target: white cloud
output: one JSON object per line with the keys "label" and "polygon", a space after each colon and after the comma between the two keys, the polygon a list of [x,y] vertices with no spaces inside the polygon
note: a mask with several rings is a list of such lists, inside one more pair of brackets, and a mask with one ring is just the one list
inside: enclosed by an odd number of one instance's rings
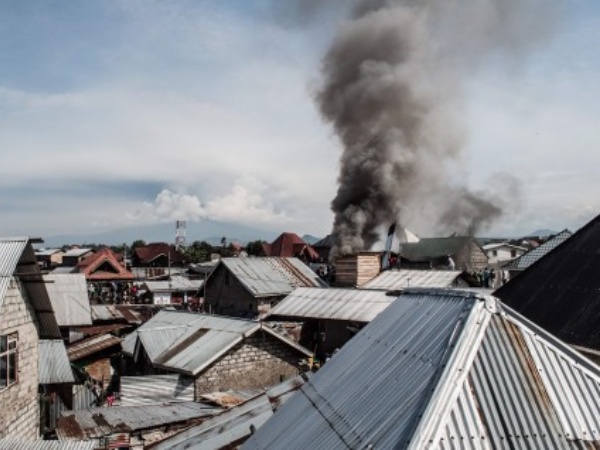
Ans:
{"label": "white cloud", "polygon": [[206,211],[202,206],[200,200],[194,195],[175,193],[167,189],[163,189],[157,196],[154,203],[144,202],[141,207],[132,213],[126,213],[126,216],[129,220],[144,223],[169,222],[177,220],[182,220],[199,221],[206,218]]}

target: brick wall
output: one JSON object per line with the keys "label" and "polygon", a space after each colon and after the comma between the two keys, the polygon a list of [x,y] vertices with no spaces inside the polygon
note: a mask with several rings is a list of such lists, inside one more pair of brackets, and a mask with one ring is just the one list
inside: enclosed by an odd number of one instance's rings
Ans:
{"label": "brick wall", "polygon": [[306,356],[271,335],[259,329],[256,333],[235,346],[229,352],[201,374],[195,381],[196,400],[203,393],[233,389],[265,388],[280,382],[282,378],[286,379],[299,373],[299,364]]}
{"label": "brick wall", "polygon": [[2,308],[0,310],[0,335],[18,332],[18,382],[11,386],[0,391],[0,437],[15,437],[29,439],[36,439],[39,435],[39,422],[40,424],[38,397],[38,335],[34,320],[34,315],[29,303],[25,301],[27,295],[21,285],[12,279],[5,296]]}

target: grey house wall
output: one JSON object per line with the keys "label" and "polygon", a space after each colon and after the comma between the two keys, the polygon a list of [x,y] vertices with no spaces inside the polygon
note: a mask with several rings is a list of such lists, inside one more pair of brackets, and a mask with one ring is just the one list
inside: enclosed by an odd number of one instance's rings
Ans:
{"label": "grey house wall", "polygon": [[270,306],[275,304],[282,299],[285,295],[260,298],[255,298],[238,280],[235,276],[229,272],[225,266],[220,265],[211,275],[206,284],[205,292],[206,312],[216,314],[233,317],[254,318],[259,314],[266,313],[270,308]]}
{"label": "grey house wall", "polygon": [[18,333],[17,383],[10,386],[0,391],[0,437],[16,437],[24,439],[37,439],[39,435],[40,416],[38,400],[38,352],[39,340],[33,311],[28,301],[26,292],[16,280],[12,279],[5,295],[3,304],[0,310],[0,335]]}
{"label": "grey house wall", "polygon": [[200,394],[231,389],[265,388],[278,383],[283,380],[294,376],[300,373],[301,360],[306,358],[306,356],[273,336],[261,330],[238,344],[228,352],[214,364],[200,374],[195,381],[195,393],[197,401]]}

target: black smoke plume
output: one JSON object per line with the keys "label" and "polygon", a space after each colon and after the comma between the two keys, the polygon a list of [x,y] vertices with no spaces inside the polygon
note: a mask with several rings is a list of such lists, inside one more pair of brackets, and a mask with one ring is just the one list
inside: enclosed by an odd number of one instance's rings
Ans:
{"label": "black smoke plume", "polygon": [[331,123],[343,146],[337,194],[331,204],[334,215],[333,233],[334,241],[333,256],[368,249],[380,239],[380,230],[396,220],[405,227],[408,217],[414,217],[435,205],[443,205],[432,213],[436,228],[462,233],[474,233],[502,215],[504,203],[470,190],[465,186],[457,186],[452,165],[459,161],[466,137],[461,122],[464,83],[485,60],[491,57],[510,60],[525,53],[548,35],[553,17],[550,1],[532,0],[387,0],[363,0],[355,3],[351,17],[342,24],[323,60],[322,70],[323,80],[316,96],[322,116]]}

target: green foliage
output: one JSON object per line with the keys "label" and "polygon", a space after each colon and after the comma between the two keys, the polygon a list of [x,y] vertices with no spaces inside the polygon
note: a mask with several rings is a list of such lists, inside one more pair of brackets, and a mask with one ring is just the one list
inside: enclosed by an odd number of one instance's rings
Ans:
{"label": "green foliage", "polygon": [[145,241],[140,239],[141,240],[135,240],[131,245],[131,250],[133,250],[138,247],[142,247],[146,246],[146,242]]}
{"label": "green foliage", "polygon": [[246,247],[246,251],[249,256],[263,256],[262,244],[266,242],[263,240],[257,240],[255,241],[249,242]]}
{"label": "green foliage", "polygon": [[206,262],[210,260],[210,256],[213,251],[213,247],[208,243],[204,241],[195,241],[184,250],[184,255],[188,263],[195,263]]}

